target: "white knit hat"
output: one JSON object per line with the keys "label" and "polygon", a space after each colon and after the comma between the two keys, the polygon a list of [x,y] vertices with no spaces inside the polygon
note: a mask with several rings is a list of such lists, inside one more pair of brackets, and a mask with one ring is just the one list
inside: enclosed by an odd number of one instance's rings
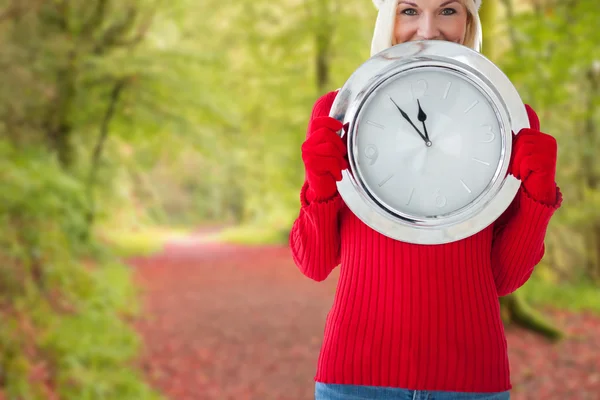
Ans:
{"label": "white knit hat", "polygon": [[[372,56],[392,46],[392,38],[395,25],[396,11],[398,0],[372,0],[375,6],[378,10],[378,15],[375,25],[371,48],[371,56]],[[475,42],[473,47],[475,51],[480,51],[482,40],[482,31],[481,22],[478,13],[474,15],[475,35]],[[478,11],[480,7],[482,0],[473,0]]]}

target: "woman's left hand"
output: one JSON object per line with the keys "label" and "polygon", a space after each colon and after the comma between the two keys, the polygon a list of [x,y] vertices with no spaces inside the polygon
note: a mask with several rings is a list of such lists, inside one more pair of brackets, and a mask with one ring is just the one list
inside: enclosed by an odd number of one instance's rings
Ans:
{"label": "woman's left hand", "polygon": [[513,144],[513,156],[511,162],[510,171],[512,175],[521,180],[526,192],[535,200],[548,205],[554,205],[557,200],[557,188],[555,180],[557,153],[557,143],[554,137],[541,132],[539,120],[535,112],[530,106],[526,105],[530,128],[524,128],[517,134]]}

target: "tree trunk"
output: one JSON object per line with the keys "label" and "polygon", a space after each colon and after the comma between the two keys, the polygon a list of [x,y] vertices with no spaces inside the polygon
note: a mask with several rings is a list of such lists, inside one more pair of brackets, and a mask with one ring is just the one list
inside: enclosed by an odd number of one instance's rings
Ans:
{"label": "tree trunk", "polygon": [[[530,307],[519,293],[514,293],[500,298],[501,312],[503,322],[507,325],[514,324],[535,332],[554,340],[558,339],[563,336],[561,332],[543,319],[543,317]],[[496,32],[495,27],[498,13],[498,0],[484,0],[480,10],[480,15],[483,31],[483,42],[482,53],[491,60],[494,61],[495,51],[494,45]],[[511,0],[502,0],[507,12],[508,23],[510,24],[514,13]],[[517,51],[518,56],[518,44],[515,31],[510,28],[509,33],[512,45]]]}
{"label": "tree trunk", "polygon": [[496,33],[496,22],[498,6],[497,5],[497,0],[484,0],[482,3],[479,13],[483,30],[483,40],[482,53],[492,61],[495,59],[495,49],[494,45],[496,41],[495,37]]}
{"label": "tree trunk", "polygon": [[323,94],[328,88],[330,77],[330,66],[331,46],[333,34],[335,27],[334,19],[338,8],[335,0],[317,0],[316,4],[313,2],[316,11],[313,15],[315,31],[315,72],[316,86],[319,94]]}
{"label": "tree trunk", "polygon": [[[595,192],[599,189],[600,181],[595,163],[597,144],[596,133],[596,127],[594,119],[595,101],[596,94],[600,88],[600,68],[595,68],[593,65],[588,72],[587,77],[587,82],[590,88],[589,95],[586,107],[586,118],[583,132],[584,138],[583,142],[585,147],[581,148],[583,165],[582,172],[585,186]],[[591,228],[586,235],[586,249],[590,249],[586,256],[587,260],[586,265],[586,272],[589,278],[596,282],[600,282],[600,221],[593,221]]]}
{"label": "tree trunk", "polygon": [[591,250],[595,253],[590,256],[590,261],[587,265],[587,270],[586,272],[590,280],[596,283],[600,284],[600,225],[600,221],[595,221],[594,226],[592,232],[589,236],[593,238],[594,244]]}
{"label": "tree trunk", "polygon": [[115,83],[110,95],[107,109],[101,124],[98,138],[93,151],[90,169],[87,183],[88,207],[88,211],[86,216],[87,224],[85,235],[86,240],[89,236],[90,232],[95,220],[96,212],[96,206],[94,193],[100,161],[109,132],[109,125],[116,111],[116,106],[123,90],[127,82],[127,77],[119,80]]}
{"label": "tree trunk", "polygon": [[316,36],[317,51],[315,57],[316,81],[317,88],[319,93],[323,93],[326,89],[329,82],[329,60],[328,56],[329,44],[329,37],[323,32],[319,32]]}
{"label": "tree trunk", "polygon": [[57,75],[57,97],[54,104],[50,104],[48,111],[48,120],[47,124],[48,130],[48,138],[51,149],[56,152],[62,167],[67,169],[74,163],[74,150],[72,142],[72,134],[73,128],[69,120],[69,116],[72,111],[72,105],[75,94],[75,69],[70,66],[60,70]]}
{"label": "tree trunk", "polygon": [[500,298],[502,320],[507,325],[514,324],[537,333],[552,340],[558,340],[563,337],[563,333],[548,322],[538,313],[528,305],[519,293],[514,293]]}
{"label": "tree trunk", "polygon": [[[72,47],[67,57],[56,73],[56,95],[54,101],[50,103],[47,113],[47,137],[51,150],[55,151],[58,157],[59,162],[64,169],[69,169],[74,163],[75,152],[72,141],[73,128],[70,118],[74,103],[76,92],[78,54],[76,49]],[[69,34],[69,15],[67,3],[57,3],[57,9],[52,9],[46,17],[49,19],[53,18],[57,27],[65,34]]]}

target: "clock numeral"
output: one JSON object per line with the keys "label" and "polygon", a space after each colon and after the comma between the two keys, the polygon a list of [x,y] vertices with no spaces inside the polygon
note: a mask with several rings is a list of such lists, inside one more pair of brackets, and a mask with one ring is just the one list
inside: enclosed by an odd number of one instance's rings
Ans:
{"label": "clock numeral", "polygon": [[435,193],[435,203],[438,208],[443,208],[447,203],[447,199],[441,192],[439,188]]}
{"label": "clock numeral", "polygon": [[452,82],[448,82],[448,83],[445,90],[443,97],[443,99],[447,99],[450,89],[452,85]]}
{"label": "clock numeral", "polygon": [[379,153],[377,147],[374,145],[369,145],[367,146],[366,146],[364,151],[365,153],[365,157],[370,160],[369,166],[370,165],[372,165],[377,161]]}
{"label": "clock numeral", "polygon": [[411,84],[412,93],[413,99],[414,100],[423,96],[424,96],[428,88],[428,84],[426,80],[422,79],[421,79],[416,82]]}
{"label": "clock numeral", "polygon": [[381,187],[391,179],[394,175],[395,174],[391,174],[383,180],[377,185],[380,187]]}
{"label": "clock numeral", "polygon": [[491,125],[483,125],[482,127],[487,129],[486,133],[485,131],[486,136],[490,139],[486,140],[482,140],[483,143],[490,143],[494,140],[496,136]]}
{"label": "clock numeral", "polygon": [[465,114],[472,110],[478,103],[479,105],[479,101],[477,100],[475,101],[466,109],[465,110],[464,112]]}

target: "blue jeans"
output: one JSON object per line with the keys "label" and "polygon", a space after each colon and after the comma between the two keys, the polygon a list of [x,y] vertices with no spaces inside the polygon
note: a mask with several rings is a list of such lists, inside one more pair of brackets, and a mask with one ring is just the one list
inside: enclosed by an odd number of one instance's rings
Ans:
{"label": "blue jeans", "polygon": [[369,386],[342,385],[338,384],[324,384],[316,381],[315,392],[315,400],[402,400],[510,400],[510,392],[481,393],[461,392],[409,390],[396,388]]}

